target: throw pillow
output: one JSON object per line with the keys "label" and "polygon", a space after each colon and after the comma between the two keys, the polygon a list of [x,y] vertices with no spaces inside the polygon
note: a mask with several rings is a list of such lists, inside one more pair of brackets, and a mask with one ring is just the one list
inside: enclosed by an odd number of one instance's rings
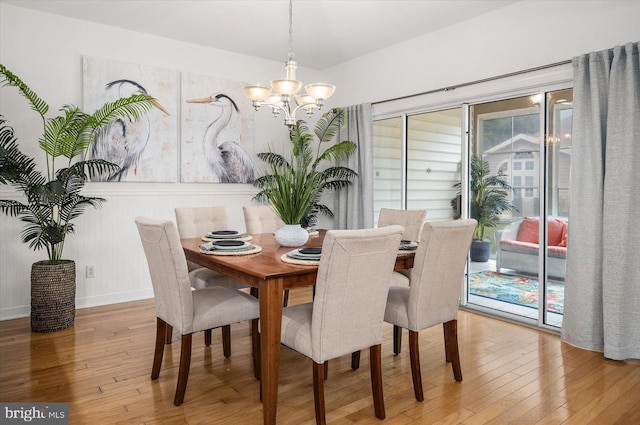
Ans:
{"label": "throw pillow", "polygon": [[568,230],[568,226],[565,226],[564,229],[561,241],[560,242],[558,245],[560,247],[567,247]]}
{"label": "throw pillow", "polygon": [[567,225],[563,220],[559,219],[554,219],[550,218],[547,225],[548,237],[548,246],[560,246],[561,241],[564,234],[566,230]]}
{"label": "throw pillow", "polygon": [[536,217],[525,217],[520,224],[517,237],[518,241],[531,243],[538,244],[539,242],[539,233],[538,235],[539,219]]}

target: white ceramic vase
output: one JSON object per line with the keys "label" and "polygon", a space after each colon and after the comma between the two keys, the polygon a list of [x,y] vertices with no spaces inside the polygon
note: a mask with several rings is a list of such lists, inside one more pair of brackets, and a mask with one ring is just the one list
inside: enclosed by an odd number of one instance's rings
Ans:
{"label": "white ceramic vase", "polygon": [[294,225],[290,225],[286,224],[275,232],[275,238],[278,243],[282,246],[287,247],[295,247],[304,245],[309,239],[309,234],[307,230],[303,228],[300,224]]}

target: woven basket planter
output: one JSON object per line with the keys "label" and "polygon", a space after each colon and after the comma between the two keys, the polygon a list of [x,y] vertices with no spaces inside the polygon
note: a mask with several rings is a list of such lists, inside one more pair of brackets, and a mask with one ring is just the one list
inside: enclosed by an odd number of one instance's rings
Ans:
{"label": "woven basket planter", "polygon": [[75,263],[70,260],[66,260],[62,263],[57,265],[51,265],[46,261],[42,261],[32,264],[31,273],[31,332],[50,332],[65,329],[73,325],[75,317],[75,304],[76,280]]}

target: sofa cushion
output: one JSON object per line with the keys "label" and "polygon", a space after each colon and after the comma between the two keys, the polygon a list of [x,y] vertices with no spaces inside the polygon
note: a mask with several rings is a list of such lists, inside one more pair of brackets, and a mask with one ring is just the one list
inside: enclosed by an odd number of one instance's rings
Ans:
{"label": "sofa cushion", "polygon": [[[520,224],[517,237],[517,241],[538,244],[539,242],[539,217],[525,217]],[[559,219],[550,218],[547,225],[548,235],[548,246],[557,246],[560,244],[563,235],[567,226],[565,222]]]}
{"label": "sofa cushion", "polygon": [[[535,243],[524,242],[511,240],[501,240],[500,243],[500,247],[502,251],[512,252],[516,253],[532,255],[538,255],[539,245]],[[548,246],[548,256],[558,258],[566,258],[566,248],[562,247],[554,246]]]}

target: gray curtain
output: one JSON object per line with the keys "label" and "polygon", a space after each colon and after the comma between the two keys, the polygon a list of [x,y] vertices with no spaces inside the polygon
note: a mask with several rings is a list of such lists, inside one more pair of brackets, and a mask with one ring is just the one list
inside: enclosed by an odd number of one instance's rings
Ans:
{"label": "gray curtain", "polygon": [[338,141],[350,140],[358,145],[356,152],[347,161],[343,161],[340,165],[347,166],[357,172],[358,176],[352,185],[335,193],[333,202],[334,206],[333,211],[335,215],[334,226],[338,229],[373,228],[373,142],[372,111],[371,104],[362,104],[344,108],[347,122],[345,128],[341,129],[337,137]]}
{"label": "gray curtain", "polygon": [[571,167],[571,191],[565,297],[565,307],[562,334],[562,340],[579,347],[604,352],[605,357],[617,360],[640,359],[640,225],[634,218],[640,211],[640,60],[638,42],[573,58],[574,82],[574,113]]}

